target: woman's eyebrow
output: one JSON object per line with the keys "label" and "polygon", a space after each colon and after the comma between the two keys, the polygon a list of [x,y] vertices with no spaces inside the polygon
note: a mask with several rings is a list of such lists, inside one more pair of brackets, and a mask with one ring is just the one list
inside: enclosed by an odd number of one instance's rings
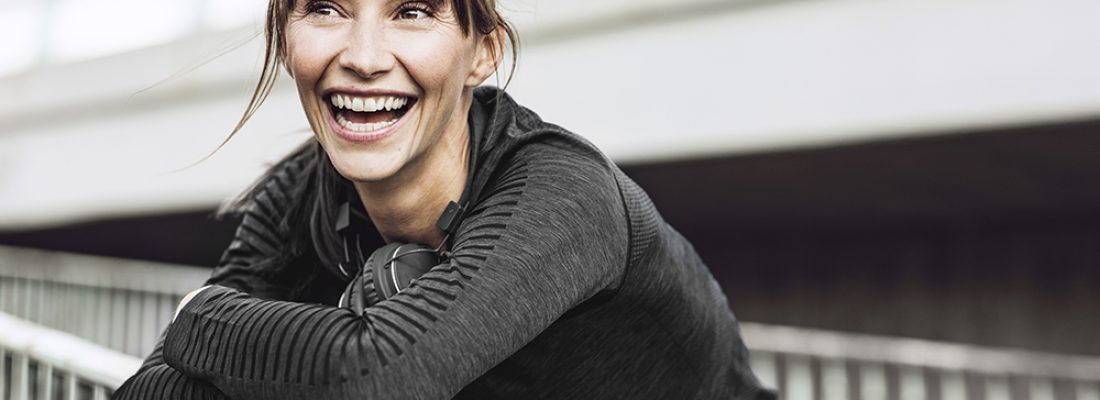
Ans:
{"label": "woman's eyebrow", "polygon": [[448,4],[449,2],[446,0],[387,0],[387,5],[393,5],[401,3],[416,2],[428,3],[430,5],[434,7],[440,7]]}

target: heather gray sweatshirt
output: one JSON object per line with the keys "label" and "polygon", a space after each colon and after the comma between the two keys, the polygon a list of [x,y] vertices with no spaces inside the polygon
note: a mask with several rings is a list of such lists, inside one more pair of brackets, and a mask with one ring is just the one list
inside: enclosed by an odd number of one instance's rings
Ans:
{"label": "heather gray sweatshirt", "polygon": [[437,266],[394,297],[369,306],[364,315],[333,306],[345,281],[325,270],[312,292],[332,292],[312,304],[286,295],[287,278],[257,270],[249,260],[274,251],[286,240],[272,229],[273,217],[289,207],[281,192],[308,168],[297,158],[276,166],[271,181],[256,193],[235,240],[209,283],[217,285],[196,295],[167,330],[162,346],[114,398],[238,399],[772,399],[774,394],[763,389],[748,367],[748,354],[725,296],[690,244],[662,220],[643,191],[586,140],[551,124],[489,87],[475,93],[472,144],[480,161],[471,175],[476,190],[471,209],[455,234],[451,260]]}

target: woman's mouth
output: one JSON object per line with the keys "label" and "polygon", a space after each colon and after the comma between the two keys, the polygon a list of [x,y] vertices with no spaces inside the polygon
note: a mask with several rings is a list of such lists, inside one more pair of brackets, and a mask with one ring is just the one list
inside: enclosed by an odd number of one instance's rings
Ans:
{"label": "woman's mouth", "polygon": [[416,102],[416,98],[393,95],[380,95],[362,96],[336,93],[329,96],[331,111],[335,122],[348,131],[357,135],[374,135],[397,123]]}

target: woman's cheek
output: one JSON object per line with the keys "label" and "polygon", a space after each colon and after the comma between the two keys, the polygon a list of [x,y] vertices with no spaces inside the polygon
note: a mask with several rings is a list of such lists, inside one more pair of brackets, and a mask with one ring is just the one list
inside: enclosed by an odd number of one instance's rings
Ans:
{"label": "woman's cheek", "polygon": [[467,51],[467,44],[460,33],[444,32],[409,32],[387,36],[389,41],[397,46],[397,56],[413,78],[424,86],[436,86],[445,85],[446,81],[454,76],[466,67],[465,58],[463,53]]}
{"label": "woman's cheek", "polygon": [[336,58],[338,51],[332,44],[339,42],[334,35],[303,28],[301,29],[287,30],[287,51],[286,62],[287,68],[296,80],[316,81],[331,62]]}

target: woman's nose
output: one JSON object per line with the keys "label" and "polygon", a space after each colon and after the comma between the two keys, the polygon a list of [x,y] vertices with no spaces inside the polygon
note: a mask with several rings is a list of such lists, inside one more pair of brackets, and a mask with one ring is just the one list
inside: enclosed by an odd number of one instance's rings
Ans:
{"label": "woman's nose", "polygon": [[396,62],[395,57],[388,47],[385,38],[385,30],[383,24],[372,21],[356,21],[348,32],[343,50],[338,59],[340,66],[364,79],[372,79],[391,70]]}

